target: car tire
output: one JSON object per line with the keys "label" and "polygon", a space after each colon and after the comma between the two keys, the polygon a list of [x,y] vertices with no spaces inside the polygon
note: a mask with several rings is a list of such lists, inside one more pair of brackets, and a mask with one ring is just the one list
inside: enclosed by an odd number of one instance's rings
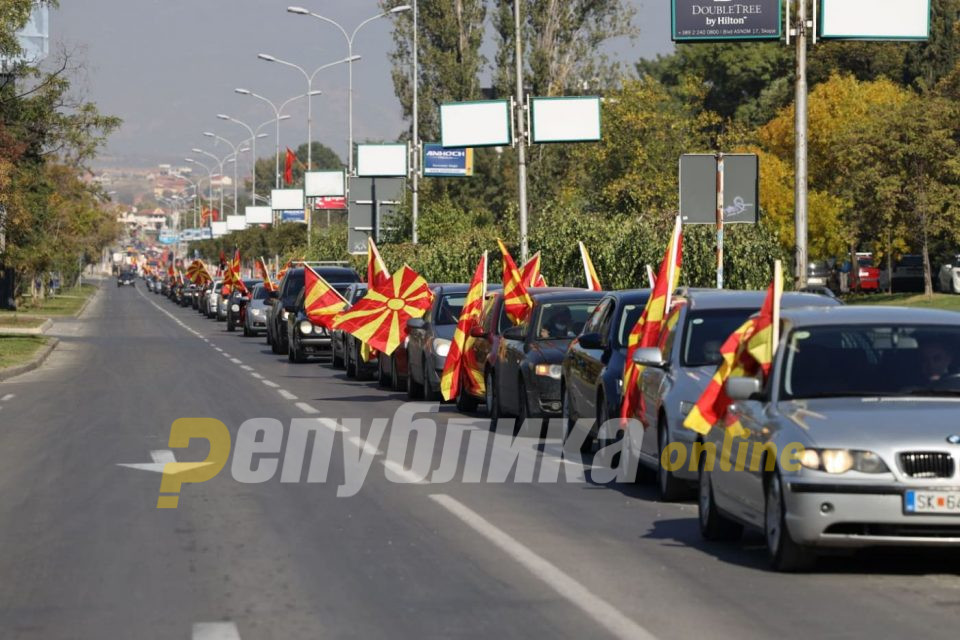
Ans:
{"label": "car tire", "polygon": [[401,386],[401,381],[398,370],[395,357],[391,355],[390,360],[390,389],[395,392],[400,392],[405,389]]}
{"label": "car tire", "polygon": [[378,361],[377,368],[377,383],[379,388],[390,388],[392,385],[392,381],[389,372],[384,369],[383,360],[378,354],[377,361]]}
{"label": "car tire", "polygon": [[412,367],[408,366],[407,383],[407,398],[413,400],[422,399],[424,390],[422,385],[417,383],[414,378]]}
{"label": "car tire", "polygon": [[490,419],[491,427],[495,428],[498,420],[502,417],[498,396],[496,394],[495,379],[493,372],[487,372],[485,380],[485,395],[487,415]]}
{"label": "car tire", "polygon": [[441,393],[439,388],[433,388],[430,376],[431,374],[425,357],[422,363],[424,399],[428,401],[437,401],[441,399]]}
{"label": "car tire", "polygon": [[368,364],[362,360],[360,341],[354,341],[354,349],[355,375],[358,380],[366,381],[372,379],[372,372],[364,365]]}
{"label": "car tire", "polygon": [[[563,434],[563,447],[578,426],[573,416],[569,396],[563,384],[561,387],[561,395]],[[579,450],[582,453],[589,453],[593,451],[594,438],[588,432],[587,436],[580,445]]]}
{"label": "car tire", "polygon": [[226,323],[227,321],[226,330],[229,332],[234,332],[236,327],[233,318],[232,314],[228,314]]}
{"label": "car tire", "polygon": [[782,572],[802,572],[812,568],[816,560],[816,554],[808,547],[795,543],[790,534],[785,518],[785,503],[782,490],[783,484],[778,471],[768,477],[765,486],[766,495],[764,521],[764,534],[767,544],[768,558],[771,566],[774,570]]}
{"label": "car tire", "polygon": [[306,362],[307,358],[300,347],[295,337],[293,338],[289,349],[288,350],[288,359],[291,363],[298,364]]}
{"label": "car tire", "polygon": [[345,344],[344,349],[344,357],[345,361],[346,377],[350,379],[356,379],[358,367],[354,363],[352,355],[353,349],[349,348]]}
{"label": "car tire", "polygon": [[253,333],[247,326],[248,325],[244,324],[243,329],[243,336],[246,337],[252,337]]}
{"label": "car tire", "polygon": [[461,381],[455,400],[457,410],[463,413],[475,413],[479,404],[478,400],[471,395],[466,391],[465,386]]}
{"label": "car tire", "polygon": [[338,351],[334,346],[334,342],[332,339],[331,344],[331,364],[332,368],[337,369],[341,369],[345,367],[344,356],[342,348]]}
{"label": "car tire", "polygon": [[268,333],[268,342],[270,345],[272,353],[279,355],[281,352],[278,344],[276,339],[271,339]]}
{"label": "car tire", "polygon": [[514,433],[515,436],[521,432],[524,428],[533,418],[529,409],[527,398],[527,394],[524,381],[521,376],[518,382],[517,390],[518,398],[518,412],[515,420]]}
{"label": "car tire", "polygon": [[665,418],[662,416],[658,428],[657,490],[661,502],[674,502],[684,497],[688,492],[688,487],[671,472],[663,466],[663,452],[670,443],[669,434]]}
{"label": "car tire", "polygon": [[698,519],[701,536],[705,539],[712,541],[733,541],[739,539],[742,535],[743,529],[742,525],[726,517],[720,513],[715,503],[710,476],[706,469],[706,461],[700,464],[699,475]]}

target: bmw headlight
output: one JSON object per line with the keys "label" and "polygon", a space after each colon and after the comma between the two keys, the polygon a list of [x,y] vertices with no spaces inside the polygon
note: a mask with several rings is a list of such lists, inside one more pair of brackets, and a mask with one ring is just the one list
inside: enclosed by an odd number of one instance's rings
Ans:
{"label": "bmw headlight", "polygon": [[440,357],[446,357],[450,351],[451,342],[448,340],[440,338],[435,338],[433,342],[434,350],[435,354]]}
{"label": "bmw headlight", "polygon": [[300,332],[305,335],[311,334],[313,332],[314,328],[311,322],[307,320],[302,320],[299,325]]}
{"label": "bmw headlight", "polygon": [[535,366],[535,373],[537,376],[548,377],[559,380],[562,374],[562,369],[561,365],[555,364],[539,364]]}
{"label": "bmw headlight", "polygon": [[288,311],[284,310],[281,315],[281,319],[284,321],[286,321],[290,315]]}
{"label": "bmw headlight", "polygon": [[231,310],[235,313],[240,311],[240,307],[238,304],[234,304],[231,306]]}
{"label": "bmw headlight", "polygon": [[258,316],[262,315],[262,310],[258,308],[255,308],[251,309],[251,314],[254,316]]}
{"label": "bmw headlight", "polygon": [[871,451],[839,449],[813,449],[809,448],[804,450],[800,458],[800,464],[808,469],[826,472],[832,474],[842,474],[852,470],[870,474],[887,473],[889,469],[880,456]]}

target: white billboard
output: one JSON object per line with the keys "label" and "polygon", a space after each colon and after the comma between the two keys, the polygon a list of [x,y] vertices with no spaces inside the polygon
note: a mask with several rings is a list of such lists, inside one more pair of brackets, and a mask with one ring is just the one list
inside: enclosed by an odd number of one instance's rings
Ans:
{"label": "white billboard", "polygon": [[601,137],[601,106],[599,97],[552,97],[548,98],[534,98],[531,102],[531,139],[533,143],[574,142],[599,141]]}
{"label": "white billboard", "polygon": [[274,189],[271,193],[271,209],[275,211],[304,209],[305,203],[303,189]]}
{"label": "white billboard", "polygon": [[929,38],[930,22],[930,0],[821,0],[821,15],[820,36],[825,39],[896,40],[925,40]]}
{"label": "white billboard", "polygon": [[509,102],[505,100],[483,101],[441,104],[441,144],[445,147],[465,147],[508,146],[512,144],[510,108]]}
{"label": "white billboard", "polygon": [[247,206],[245,210],[245,219],[247,225],[264,224],[271,224],[273,221],[273,212],[271,207]]}
{"label": "white billboard", "polygon": [[409,151],[406,144],[359,144],[357,148],[357,175],[363,177],[403,177],[408,175],[409,159]]}
{"label": "white billboard", "polygon": [[240,231],[246,229],[246,219],[245,215],[228,215],[226,222],[228,231]]}
{"label": "white billboard", "polygon": [[217,221],[215,222],[211,222],[210,226],[213,238],[220,237],[228,234],[227,221]]}
{"label": "white billboard", "polygon": [[345,179],[343,171],[321,171],[317,172],[307,172],[305,175],[305,194],[307,198],[328,197],[341,197],[345,196]]}

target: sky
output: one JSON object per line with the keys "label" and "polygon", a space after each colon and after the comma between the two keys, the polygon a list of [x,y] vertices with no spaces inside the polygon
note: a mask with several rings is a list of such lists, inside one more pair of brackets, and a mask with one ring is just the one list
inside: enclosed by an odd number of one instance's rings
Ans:
{"label": "sky", "polygon": [[[349,33],[360,22],[380,12],[377,0],[61,0],[61,7],[51,15],[51,50],[67,48],[85,67],[76,78],[77,90],[105,113],[122,117],[124,125],[110,140],[99,166],[144,166],[162,163],[181,164],[192,148],[203,147],[220,156],[228,154],[226,145],[215,146],[201,134],[209,130],[235,142],[250,136],[242,126],[216,119],[222,112],[255,127],[273,118],[270,106],[251,97],[234,94],[234,88],[247,88],[278,103],[307,91],[307,80],[297,70],[256,59],[263,52],[310,69],[347,57],[347,41],[336,27],[311,17],[288,14],[285,9],[290,4],[300,4],[343,25]],[[354,54],[363,58],[354,63],[354,137],[357,142],[395,140],[404,127],[390,75],[391,26],[388,20],[376,20],[363,28],[354,41]],[[346,63],[319,72],[313,86],[324,94],[313,99],[313,137],[346,157],[348,72]],[[621,38],[609,43],[607,52],[625,63],[671,51],[668,0],[626,0],[637,8],[638,39]],[[281,125],[281,146],[294,146],[306,140],[306,105],[303,99],[286,110],[292,117]],[[259,141],[258,157],[269,155],[274,142],[273,125],[263,128],[270,136]]]}

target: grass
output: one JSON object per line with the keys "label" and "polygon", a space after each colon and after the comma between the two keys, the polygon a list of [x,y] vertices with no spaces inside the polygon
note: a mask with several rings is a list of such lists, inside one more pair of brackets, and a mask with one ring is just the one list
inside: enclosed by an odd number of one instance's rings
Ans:
{"label": "grass", "polygon": [[23,364],[29,361],[41,347],[47,343],[47,339],[39,336],[4,336],[0,335],[0,369]]}
{"label": "grass", "polygon": [[910,293],[893,294],[855,295],[844,299],[849,304],[884,305],[939,309],[954,311],[960,311],[960,295],[944,294],[936,293],[929,298],[922,294]]}
{"label": "grass", "polygon": [[[46,298],[34,305],[29,298],[25,299],[16,313],[24,313],[44,318],[58,316],[68,316],[75,315],[86,301],[97,289],[95,285],[84,284],[79,289],[72,287],[62,289],[60,295],[50,298]],[[12,312],[0,312],[0,322],[7,316],[16,315]]]}
{"label": "grass", "polygon": [[25,316],[14,314],[6,316],[0,316],[0,329],[5,328],[11,328],[22,329],[35,328],[41,326],[45,321],[43,317]]}

